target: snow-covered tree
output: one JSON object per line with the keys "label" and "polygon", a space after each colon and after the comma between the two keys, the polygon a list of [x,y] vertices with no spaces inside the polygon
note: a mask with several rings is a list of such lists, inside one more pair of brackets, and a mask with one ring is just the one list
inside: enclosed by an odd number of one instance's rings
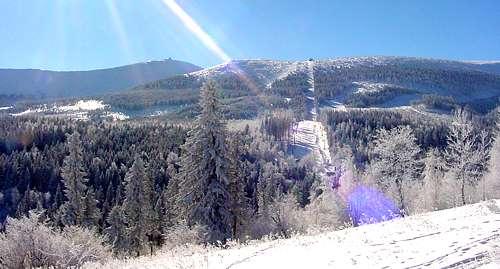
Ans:
{"label": "snow-covered tree", "polygon": [[177,154],[173,152],[170,152],[167,157],[167,167],[166,171],[169,179],[166,187],[163,191],[162,196],[164,214],[162,220],[164,228],[171,227],[179,222],[179,213],[182,205],[179,198],[179,182],[181,179],[179,173],[179,164],[180,160]]}
{"label": "snow-covered tree", "polygon": [[405,196],[405,186],[410,182],[415,181],[418,177],[421,167],[421,163],[419,156],[421,151],[412,130],[409,126],[401,126],[388,130],[382,129],[377,132],[373,145],[373,149],[374,159],[372,163],[372,168],[379,184],[385,191],[390,190],[394,184],[396,190],[398,203],[400,208],[404,213],[408,210],[407,205],[408,202]]}
{"label": "snow-covered tree", "polygon": [[497,122],[496,135],[491,148],[490,152],[490,156],[488,172],[484,179],[484,183],[483,187],[485,191],[484,190],[485,199],[500,199],[500,111],[498,111]]}
{"label": "snow-covered tree", "polygon": [[123,204],[123,210],[127,226],[126,231],[127,242],[129,250],[134,251],[139,255],[146,244],[148,240],[148,235],[152,234],[154,230],[154,217],[155,215],[153,205],[153,189],[151,179],[147,176],[145,166],[142,158],[137,154],[132,166],[127,173],[125,177],[126,186],[125,187],[125,198]]}
{"label": "snow-covered tree", "polygon": [[87,185],[88,179],[86,178],[87,174],[83,162],[83,152],[81,144],[80,135],[78,132],[74,132],[72,135],[68,136],[68,141],[67,145],[69,153],[64,160],[61,173],[63,179],[64,189],[64,194],[67,200],[60,208],[60,219],[62,223],[67,226],[76,225],[86,225],[90,223],[95,223],[99,218],[98,210],[96,207],[95,197],[93,191],[88,189]]}
{"label": "snow-covered tree", "polygon": [[242,233],[242,227],[248,222],[249,214],[249,202],[245,194],[245,187],[244,168],[240,160],[240,156],[242,153],[241,144],[236,137],[231,137],[229,140],[229,144],[228,157],[229,161],[228,174],[229,178],[228,191],[230,195],[230,210],[232,217],[231,225],[233,238],[238,238]]}
{"label": "snow-covered tree", "polygon": [[466,188],[470,186],[475,186],[480,179],[485,169],[485,164],[487,160],[487,154],[484,143],[487,143],[480,137],[485,137],[485,135],[480,136],[475,132],[474,127],[470,120],[468,119],[469,115],[466,111],[461,110],[456,113],[450,129],[448,140],[448,145],[446,149],[445,154],[447,169],[452,177],[456,178],[460,186],[460,199],[464,205],[472,200],[472,194],[466,194]]}
{"label": "snow-covered tree", "polygon": [[277,166],[270,162],[268,162],[263,165],[262,170],[257,186],[257,199],[259,216],[260,215],[264,217],[268,215],[271,204],[273,204],[279,196],[280,192],[280,188],[281,184],[284,179]]}
{"label": "snow-covered tree", "polygon": [[84,208],[82,216],[82,221],[81,226],[88,227],[90,228],[97,227],[101,218],[101,212],[97,206],[98,202],[96,199],[95,193],[93,188],[89,187],[85,195],[83,203],[84,203]]}
{"label": "snow-covered tree", "polygon": [[200,225],[205,226],[209,233],[207,240],[211,242],[224,241],[231,236],[231,224],[230,195],[228,191],[229,180],[228,175],[228,164],[226,144],[226,128],[221,118],[219,107],[219,102],[216,95],[216,87],[214,82],[207,82],[202,86],[200,105],[202,109],[201,115],[197,119],[193,128],[189,133],[186,142],[183,146],[183,154],[180,162],[181,166],[179,186],[179,197],[181,204],[180,209],[182,209],[181,215],[189,226]]}
{"label": "snow-covered tree", "polygon": [[121,251],[125,251],[127,247],[126,234],[126,218],[123,209],[120,205],[115,205],[110,211],[107,220],[106,220],[109,225],[105,230],[107,237],[113,248],[113,249]]}
{"label": "snow-covered tree", "polygon": [[444,157],[443,157],[441,152],[437,149],[432,148],[428,151],[424,160],[423,180],[424,184],[421,196],[422,197],[424,210],[437,210],[447,208],[448,193],[447,192],[450,188],[445,185],[445,170],[446,170]]}

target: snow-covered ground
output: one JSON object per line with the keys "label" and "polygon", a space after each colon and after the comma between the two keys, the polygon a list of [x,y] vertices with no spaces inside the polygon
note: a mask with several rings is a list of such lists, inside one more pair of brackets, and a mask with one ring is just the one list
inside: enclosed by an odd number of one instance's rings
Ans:
{"label": "snow-covered ground", "polygon": [[13,106],[3,106],[5,107],[0,107],[0,111],[9,110],[13,108]]}
{"label": "snow-covered ground", "polygon": [[317,167],[324,167],[331,162],[329,151],[329,147],[327,135],[326,131],[324,127],[321,122],[308,120],[304,120],[297,123],[296,131],[293,139],[295,145],[306,148],[310,152],[314,155],[317,162]]}
{"label": "snow-covered ground", "polygon": [[[95,113],[93,112],[100,111],[101,117],[116,120],[125,120],[130,117],[122,112],[110,111],[111,107],[107,104],[100,100],[81,100],[74,102],[60,105],[62,104],[55,103],[50,105],[46,104],[39,105],[35,107],[29,108],[23,111],[12,113],[10,114],[15,117],[22,116],[33,115],[37,114],[39,115],[62,116],[80,120],[88,120],[90,117],[90,113]],[[12,107],[8,108],[11,109]]]}
{"label": "snow-covered ground", "polygon": [[500,268],[500,200],[493,200],[472,205],[414,216],[396,220],[310,236],[297,236],[289,239],[259,242],[253,242],[247,245],[237,245],[229,249],[208,249],[196,247],[164,252],[152,257],[145,257],[124,261],[113,261],[105,265],[90,265],[86,268],[261,268],[421,268]]}

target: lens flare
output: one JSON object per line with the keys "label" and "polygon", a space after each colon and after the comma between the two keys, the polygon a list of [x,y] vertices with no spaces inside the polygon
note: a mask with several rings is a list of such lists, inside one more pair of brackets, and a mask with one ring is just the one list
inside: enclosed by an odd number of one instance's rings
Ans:
{"label": "lens flare", "polygon": [[[105,2],[107,9],[110,14],[111,22],[118,36],[122,49],[126,56],[128,61],[132,60],[133,58],[128,39],[123,23],[118,10],[116,6],[115,0],[105,0]],[[136,81],[146,82],[143,77],[136,69],[132,69],[131,74]]]}
{"label": "lens flare", "polygon": [[347,202],[349,214],[355,226],[381,222],[400,217],[400,211],[391,199],[387,197],[375,188],[363,186],[357,186],[354,190],[348,197]]}
{"label": "lens flare", "polygon": [[373,187],[354,184],[356,185],[349,184],[353,179],[348,170],[341,167],[343,166],[335,166],[333,170],[329,173],[327,173],[329,186],[331,190],[336,192],[339,196],[347,204],[347,211],[354,225],[355,226],[376,223],[400,217],[401,215],[401,211],[392,200],[377,189]]}
{"label": "lens flare", "polygon": [[163,0],[164,5],[169,8],[171,12],[181,20],[185,27],[189,30],[209,49],[219,57],[222,61],[227,62],[231,60],[231,59],[215,41],[205,30],[201,28],[199,24],[188,14],[184,10],[181,6],[177,4],[175,0]]}
{"label": "lens flare", "polygon": [[127,54],[127,58],[131,56],[130,47],[129,47],[127,35],[123,26],[123,24],[117,8],[114,0],[105,0],[105,2],[107,9],[110,14],[111,21],[115,30],[117,33],[119,40],[124,51]]}

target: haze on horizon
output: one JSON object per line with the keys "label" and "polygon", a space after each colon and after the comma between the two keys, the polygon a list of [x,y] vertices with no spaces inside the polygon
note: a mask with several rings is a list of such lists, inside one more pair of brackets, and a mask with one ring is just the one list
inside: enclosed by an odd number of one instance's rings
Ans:
{"label": "haze on horizon", "polygon": [[[131,0],[57,0],[48,2],[36,1],[6,1],[0,4],[0,38],[0,68],[36,68],[52,70],[86,70],[111,67],[152,60],[172,58],[189,62],[206,67],[221,63],[229,58],[238,59],[258,58],[288,60],[301,60],[309,58],[333,58],[347,56],[367,56],[376,55],[409,56],[461,60],[500,60],[500,2],[493,0],[468,1],[464,0],[424,1],[341,1],[337,0],[299,1],[236,0],[232,1],[156,0],[135,1]],[[176,11],[176,5],[181,9]]]}

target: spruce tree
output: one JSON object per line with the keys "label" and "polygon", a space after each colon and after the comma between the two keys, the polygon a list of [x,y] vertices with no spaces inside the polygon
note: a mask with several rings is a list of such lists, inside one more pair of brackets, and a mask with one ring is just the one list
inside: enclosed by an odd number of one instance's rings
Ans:
{"label": "spruce tree", "polygon": [[106,221],[109,225],[104,231],[114,250],[123,251],[127,250],[126,224],[126,218],[123,209],[120,205],[115,205],[110,211]]}
{"label": "spruce tree", "polygon": [[162,193],[163,209],[162,225],[164,226],[164,229],[167,229],[179,223],[179,214],[180,208],[177,207],[180,206],[178,194],[179,194],[179,181],[181,180],[178,173],[179,171],[179,158],[177,154],[173,152],[170,152],[167,158],[167,167],[166,171],[168,180],[167,186],[165,188]]}
{"label": "spruce tree", "polygon": [[99,226],[99,222],[101,218],[101,212],[99,208],[97,207],[98,201],[97,201],[94,189],[91,187],[89,187],[85,195],[83,204],[84,208],[82,214],[81,222],[81,226],[87,227],[90,228],[94,228]]}
{"label": "spruce tree", "polygon": [[228,153],[229,165],[228,169],[229,181],[228,189],[230,196],[230,210],[232,217],[231,226],[233,238],[238,238],[241,234],[241,228],[248,222],[249,202],[245,194],[245,184],[244,169],[240,160],[240,156],[242,153],[242,147],[241,143],[238,139],[238,136],[232,136],[229,140],[229,148]]}
{"label": "spruce tree", "polygon": [[214,82],[207,82],[202,86],[200,105],[202,109],[201,115],[197,119],[193,128],[188,134],[188,138],[182,148],[183,152],[181,160],[181,166],[178,198],[182,208],[181,216],[189,226],[198,225],[204,226],[208,231],[207,241],[214,243],[218,241],[223,242],[231,236],[231,221],[230,198],[228,190],[228,164],[225,141],[226,135],[225,125],[221,120],[221,115],[219,109],[219,102],[216,96],[216,87]]}
{"label": "spruce tree", "polygon": [[132,166],[125,176],[125,198],[123,204],[123,210],[127,224],[126,233],[128,248],[130,251],[134,251],[139,256],[144,247],[148,239],[148,235],[151,235],[154,229],[154,214],[155,216],[153,205],[153,189],[151,179],[147,176],[145,166],[143,160],[137,155]]}
{"label": "spruce tree", "polygon": [[259,178],[257,185],[257,196],[258,210],[260,215],[265,217],[268,215],[271,205],[279,198],[280,190],[284,178],[279,169],[276,165],[270,162],[266,162],[262,168],[262,172]]}
{"label": "spruce tree", "polygon": [[60,207],[60,219],[63,225],[69,226],[72,225],[81,225],[86,205],[85,204],[85,197],[87,190],[87,174],[84,168],[83,161],[83,151],[81,145],[80,134],[76,131],[71,135],[69,135],[67,144],[69,155],[65,157],[63,165],[61,169],[61,175],[63,179],[64,191],[63,191],[67,201]]}

